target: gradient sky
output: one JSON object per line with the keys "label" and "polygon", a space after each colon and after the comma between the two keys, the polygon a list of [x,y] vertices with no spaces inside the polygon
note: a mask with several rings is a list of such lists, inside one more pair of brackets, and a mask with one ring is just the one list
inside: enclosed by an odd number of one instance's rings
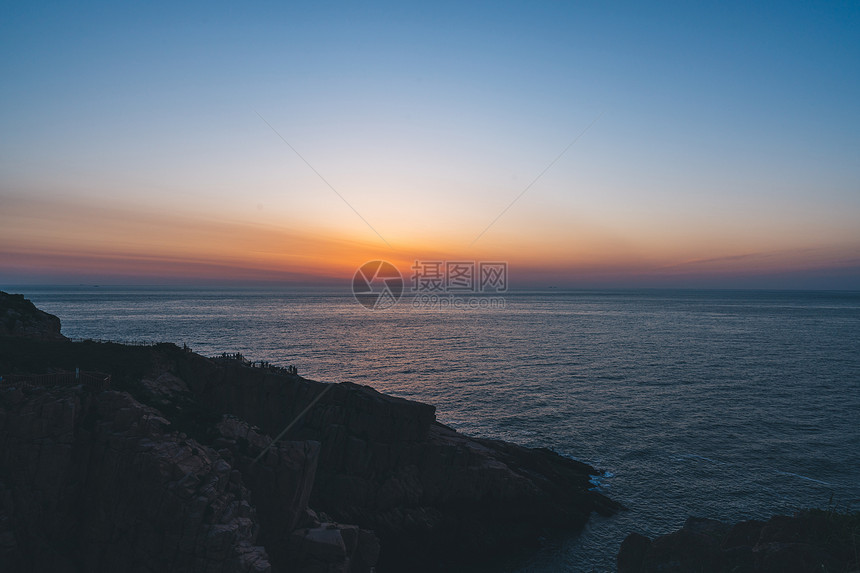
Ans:
{"label": "gradient sky", "polygon": [[[860,3],[605,3],[601,2],[265,3],[141,4],[4,2],[0,31],[0,283],[341,281],[368,259],[390,259],[406,273],[414,259],[508,260],[512,286],[685,286],[860,289]],[[523,194],[529,184],[578,136],[576,142]],[[517,197],[521,196],[475,243],[475,239]]]}

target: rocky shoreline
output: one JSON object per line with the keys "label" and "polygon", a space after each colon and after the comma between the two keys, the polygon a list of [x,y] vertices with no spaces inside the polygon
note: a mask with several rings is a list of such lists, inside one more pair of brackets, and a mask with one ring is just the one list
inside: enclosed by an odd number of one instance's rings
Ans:
{"label": "rocky shoreline", "polygon": [[[304,379],[293,370],[250,364],[237,355],[208,358],[171,344],[136,346],[91,341],[73,342],[61,335],[59,318],[42,312],[21,296],[0,292],[0,521],[0,571],[80,571],[355,572],[485,570],[538,547],[542,537],[558,531],[580,531],[593,512],[609,516],[624,508],[594,490],[589,480],[598,470],[542,448],[531,449],[500,441],[470,438],[436,421],[434,406],[389,396],[353,383],[325,384]],[[624,540],[617,557],[618,572],[851,572],[860,570],[860,515],[808,509],[793,516],[731,524],[691,517],[681,530],[651,540],[634,532]]]}
{"label": "rocky shoreline", "polygon": [[[545,449],[530,449],[499,441],[469,438],[435,421],[435,407],[384,395],[370,388],[349,383],[327,385],[278,368],[253,368],[241,359],[207,358],[171,344],[140,346],[66,340],[59,332],[59,320],[4,292],[0,307],[4,330],[0,332],[0,371],[7,376],[0,391],[0,558],[20,570],[267,571],[432,571],[486,562],[538,545],[540,537],[553,530],[580,530],[594,511],[609,516],[621,507],[591,488],[596,469]],[[112,376],[109,390],[80,385],[40,385],[20,376],[61,371],[99,371]],[[281,442],[271,442],[291,421],[295,423]]]}
{"label": "rocky shoreline", "polygon": [[731,524],[704,518],[689,518],[680,530],[652,539],[635,533],[628,536],[622,544],[617,559],[618,573],[681,573],[691,571],[706,573],[735,573],[752,572],[769,573],[858,572],[858,553],[860,549],[860,513],[847,514],[829,510],[804,510],[792,516],[775,516],[766,521],[752,520]]}

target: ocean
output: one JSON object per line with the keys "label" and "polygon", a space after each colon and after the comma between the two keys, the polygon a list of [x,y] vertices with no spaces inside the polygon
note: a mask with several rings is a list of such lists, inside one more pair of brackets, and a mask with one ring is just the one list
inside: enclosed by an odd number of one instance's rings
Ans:
{"label": "ocean", "polygon": [[512,571],[612,571],[621,540],[633,530],[652,537],[679,528],[689,515],[733,521],[789,513],[804,507],[860,508],[860,292],[673,291],[651,290],[507,292],[503,297],[504,307],[440,307],[416,309],[405,299],[389,310],[366,310],[345,290],[82,287],[5,287],[6,292],[21,292],[42,309],[61,317],[65,336],[135,342],[171,341],[207,355],[239,351],[249,359],[296,366],[302,376],[323,381],[365,383],[383,392],[436,405],[438,419],[466,434],[550,448],[601,469],[594,486],[630,509],[610,518],[593,517],[581,536],[562,535],[545,540],[542,551],[505,569]]}

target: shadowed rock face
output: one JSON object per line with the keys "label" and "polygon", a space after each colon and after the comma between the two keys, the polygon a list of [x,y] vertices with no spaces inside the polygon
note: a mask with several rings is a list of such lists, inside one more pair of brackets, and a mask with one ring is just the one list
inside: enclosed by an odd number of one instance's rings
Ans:
{"label": "shadowed rock face", "polygon": [[[0,336],[0,375],[79,369],[111,373],[115,391],[101,392],[85,388],[0,388],[0,556],[36,570],[118,568],[121,558],[140,564],[140,570],[265,570],[271,562],[272,571],[365,571],[444,570],[447,566],[479,562],[535,546],[542,535],[559,528],[578,530],[594,510],[609,515],[620,506],[589,488],[594,468],[543,449],[529,449],[499,441],[468,438],[435,421],[435,407],[384,395],[368,387],[348,383],[331,385],[310,381],[282,370],[251,367],[237,360],[208,359],[170,344],[139,348],[117,344]],[[290,432],[274,446],[270,439],[293,421]],[[21,508],[42,507],[35,514]]]}
{"label": "shadowed rock face", "polygon": [[0,562],[11,571],[196,571],[263,572],[271,570],[266,552],[254,543],[259,527],[255,509],[249,504],[249,491],[216,452],[185,436],[164,431],[168,424],[158,411],[143,405],[124,392],[87,393],[68,387],[28,393],[8,389],[0,392],[0,469]]}
{"label": "shadowed rock face", "polygon": [[60,318],[40,310],[20,294],[9,294],[0,290],[0,336],[13,336],[33,338],[45,340],[66,338],[60,334],[61,327]]}
{"label": "shadowed rock face", "polygon": [[308,509],[308,501],[314,484],[320,449],[319,441],[282,441],[274,444],[271,438],[234,416],[225,415],[217,427],[220,437],[215,440],[215,447],[239,471],[251,491],[251,500],[256,508],[262,528],[258,541],[267,548],[276,571],[369,571],[377,562],[380,544],[374,533],[356,526],[322,522],[315,512]]}
{"label": "shadowed rock face", "polygon": [[[368,387],[345,383],[333,386],[291,431],[288,439],[313,440],[322,444],[310,505],[337,520],[373,530],[381,539],[380,569],[396,570],[424,568],[434,570],[444,566],[484,560],[507,550],[537,545],[539,537],[557,528],[576,530],[583,526],[593,510],[609,516],[621,506],[590,489],[589,476],[598,473],[594,468],[543,449],[530,449],[499,441],[471,439],[435,421],[434,407],[384,395]],[[227,411],[260,427],[265,434],[276,435],[306,407],[327,385],[237,365],[218,365],[211,362],[187,361],[177,368],[195,395],[220,411]]]}
{"label": "shadowed rock face", "polygon": [[768,573],[806,573],[815,571],[846,572],[856,571],[858,567],[857,549],[860,544],[860,513],[842,514],[817,510],[807,510],[791,516],[775,516],[766,522],[754,520],[742,522],[732,525],[709,519],[689,518],[682,529],[652,540],[635,533],[627,537],[621,546],[617,559],[619,573],[679,573],[693,571],[705,573],[755,572]]}

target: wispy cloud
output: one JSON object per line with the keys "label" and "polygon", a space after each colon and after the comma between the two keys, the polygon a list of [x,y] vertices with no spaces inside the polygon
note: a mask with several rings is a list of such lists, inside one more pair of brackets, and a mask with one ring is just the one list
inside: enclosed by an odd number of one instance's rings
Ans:
{"label": "wispy cloud", "polygon": [[700,272],[707,271],[718,272],[730,270],[736,271],[749,270],[765,271],[779,269],[790,269],[860,265],[860,245],[829,245],[825,246],[753,252],[690,260],[655,267],[654,272]]}

